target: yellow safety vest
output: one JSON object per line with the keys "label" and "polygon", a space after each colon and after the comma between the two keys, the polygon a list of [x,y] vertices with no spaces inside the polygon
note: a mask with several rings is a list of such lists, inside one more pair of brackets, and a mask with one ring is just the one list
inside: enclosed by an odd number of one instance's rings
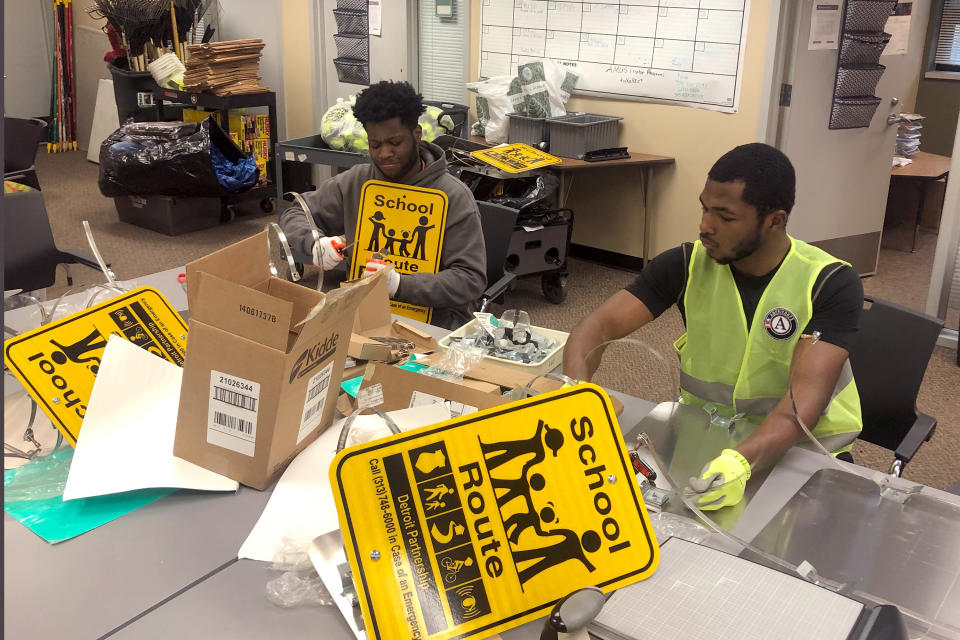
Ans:
{"label": "yellow safety vest", "polygon": [[[796,344],[812,316],[814,284],[822,269],[838,260],[821,250],[791,237],[791,249],[761,296],[749,332],[740,296],[730,268],[710,258],[700,241],[694,244],[684,298],[687,332],[674,344],[681,358],[681,401],[713,411],[726,418],[743,418],[758,425],[787,393],[789,371]],[[813,429],[813,433],[825,448],[836,453],[847,450],[860,432],[862,423],[859,397],[848,359],[844,366],[826,410]]]}

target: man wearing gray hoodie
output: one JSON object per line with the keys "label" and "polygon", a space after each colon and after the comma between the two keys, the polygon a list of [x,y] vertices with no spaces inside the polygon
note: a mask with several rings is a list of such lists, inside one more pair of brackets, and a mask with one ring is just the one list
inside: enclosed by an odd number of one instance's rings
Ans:
{"label": "man wearing gray hoodie", "polygon": [[[433,144],[422,141],[418,118],[425,109],[420,95],[406,82],[382,81],[370,86],[357,96],[353,112],[367,132],[371,163],[357,165],[323,183],[314,191],[302,195],[323,236],[315,241],[302,207],[294,203],[280,215],[280,223],[292,247],[313,257],[314,264],[326,271],[334,268],[343,260],[342,247],[353,244],[363,185],[370,179],[440,190],[446,194],[448,203],[439,268],[436,274],[421,273],[401,274],[391,269],[387,277],[391,300],[433,308],[432,324],[454,329],[471,319],[472,303],[480,297],[486,285],[486,256],[477,204],[469,188],[448,172],[443,150]],[[384,268],[383,264],[370,260],[365,267],[365,275]],[[415,245],[423,238],[409,238]]]}

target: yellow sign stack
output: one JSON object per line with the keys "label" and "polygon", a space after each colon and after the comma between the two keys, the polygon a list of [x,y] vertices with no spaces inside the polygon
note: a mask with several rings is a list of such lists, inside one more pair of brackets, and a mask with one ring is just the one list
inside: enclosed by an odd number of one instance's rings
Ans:
{"label": "yellow sign stack", "polygon": [[69,442],[75,445],[109,335],[116,335],[182,367],[186,348],[187,325],[164,297],[153,288],[141,287],[134,291],[5,341],[5,361],[11,372],[23,385]]}
{"label": "yellow sign stack", "polygon": [[[351,260],[350,279],[360,278],[368,260],[378,253],[401,274],[435,274],[439,271],[448,204],[448,199],[444,191],[373,180],[369,180],[363,186]],[[429,323],[432,316],[432,308],[392,300],[391,307],[393,313]]]}
{"label": "yellow sign stack", "polygon": [[511,173],[519,173],[555,164],[561,163],[561,159],[523,143],[512,144],[483,149],[472,152],[471,156],[499,169]]}
{"label": "yellow sign stack", "polygon": [[335,459],[330,469],[344,542],[363,611],[367,636],[372,639],[485,637],[547,614],[557,600],[584,586],[595,585],[608,592],[650,576],[657,566],[659,551],[609,398],[598,386],[583,384],[344,450]]}

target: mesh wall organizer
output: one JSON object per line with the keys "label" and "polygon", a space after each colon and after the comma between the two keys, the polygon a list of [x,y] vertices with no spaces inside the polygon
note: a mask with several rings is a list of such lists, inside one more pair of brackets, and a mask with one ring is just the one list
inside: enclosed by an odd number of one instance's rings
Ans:
{"label": "mesh wall organizer", "polygon": [[845,3],[833,97],[830,113],[829,129],[865,128],[869,126],[881,99],[874,94],[885,68],[878,60],[891,36],[883,31],[888,17],[893,13],[897,0],[849,0]]}
{"label": "mesh wall organizer", "polygon": [[333,10],[338,32],[333,36],[337,51],[337,56],[333,61],[340,82],[349,84],[370,85],[369,59],[368,9],[367,0],[337,0],[337,8]]}

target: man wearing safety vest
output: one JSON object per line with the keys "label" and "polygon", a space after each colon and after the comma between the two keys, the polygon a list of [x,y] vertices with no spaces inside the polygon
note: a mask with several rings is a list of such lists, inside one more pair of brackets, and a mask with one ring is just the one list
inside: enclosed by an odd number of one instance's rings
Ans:
{"label": "man wearing safety vest", "polygon": [[[446,194],[448,202],[438,273],[399,274],[395,269],[388,272],[388,289],[392,300],[434,308],[431,323],[453,329],[469,321],[471,304],[479,299],[486,285],[486,255],[478,208],[474,196],[466,185],[449,173],[443,150],[436,145],[421,140],[422,132],[418,119],[425,109],[421,97],[409,83],[382,81],[372,85],[358,95],[352,111],[367,132],[371,164],[357,165],[321,184],[315,191],[301,194],[323,236],[316,240],[300,205],[292,204],[280,216],[280,223],[292,247],[313,258],[314,264],[326,271],[336,268],[345,256],[344,248],[353,245],[363,186],[369,179],[440,190]],[[363,274],[369,275],[384,267],[384,262],[369,260]]]}
{"label": "man wearing safety vest", "polygon": [[851,266],[787,234],[786,227],[795,197],[795,172],[787,156],[771,146],[757,143],[738,146],[719,159],[710,170],[701,196],[700,240],[667,251],[652,259],[637,279],[580,322],[570,336],[564,354],[564,373],[578,379],[589,380],[600,364],[604,342],[625,337],[677,303],[687,330],[675,344],[680,358],[682,403],[699,406],[723,419],[745,420],[758,426],[735,448],[722,450],[690,483],[702,509],[716,509],[740,502],[752,470],[773,464],[788,448],[805,436],[796,419],[789,391],[790,377],[797,413],[825,448],[849,461],[849,447],[861,430],[860,401],[847,357],[857,335],[864,288]]}

